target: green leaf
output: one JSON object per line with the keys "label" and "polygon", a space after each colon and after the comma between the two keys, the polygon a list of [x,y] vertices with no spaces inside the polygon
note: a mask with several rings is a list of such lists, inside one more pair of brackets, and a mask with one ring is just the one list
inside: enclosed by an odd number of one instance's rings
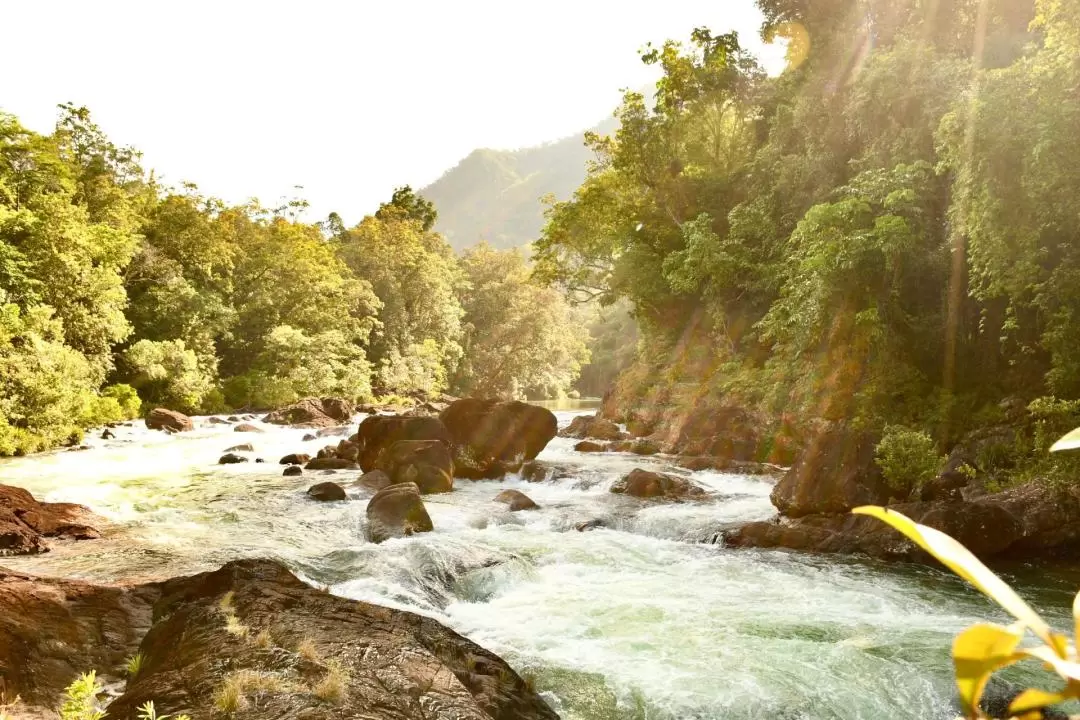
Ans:
{"label": "green leaf", "polygon": [[1009,707],[1009,715],[1021,715],[1025,713],[1042,709],[1065,701],[1080,696],[1080,686],[1070,683],[1065,690],[1058,692],[1049,692],[1033,688],[1025,690],[1013,700]]}
{"label": "green leaf", "polygon": [[968,717],[976,717],[979,700],[992,673],[1025,657],[1022,653],[1017,653],[1016,649],[1023,636],[1023,626],[1004,627],[990,624],[977,624],[960,633],[955,639],[953,645],[953,658],[959,695],[963,709]]}
{"label": "green leaf", "polygon": [[1055,452],[1080,449],[1080,428],[1077,428],[1065,435],[1051,446],[1050,452]]}

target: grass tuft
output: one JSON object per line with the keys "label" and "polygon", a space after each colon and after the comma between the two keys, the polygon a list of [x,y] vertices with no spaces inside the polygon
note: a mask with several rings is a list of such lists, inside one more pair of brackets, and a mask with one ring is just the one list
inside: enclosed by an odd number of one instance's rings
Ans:
{"label": "grass tuft", "polygon": [[246,708],[248,703],[247,696],[258,692],[276,693],[288,690],[287,684],[280,678],[272,674],[248,670],[239,670],[227,676],[221,686],[215,694],[214,704],[219,711],[227,715],[231,715],[242,709]]}
{"label": "grass tuft", "polygon": [[313,689],[313,694],[320,699],[335,704],[341,703],[346,694],[347,678],[346,671],[338,661],[329,661],[327,665],[327,673],[323,678]]}
{"label": "grass tuft", "polygon": [[233,603],[235,595],[234,591],[227,591],[219,602],[219,607],[222,612],[226,614],[232,614],[234,610],[234,605]]}
{"label": "grass tuft", "polygon": [[244,638],[248,636],[249,632],[249,627],[240,622],[240,619],[235,615],[231,614],[227,616],[226,625],[227,632],[238,637]]}
{"label": "grass tuft", "polygon": [[296,650],[297,654],[308,661],[316,663],[321,662],[321,657],[313,641],[309,638],[305,637],[299,643]]}
{"label": "grass tuft", "polygon": [[273,646],[273,637],[269,629],[264,628],[256,635],[253,642],[259,649],[268,649]]}
{"label": "grass tuft", "polygon": [[144,660],[144,656],[140,651],[125,660],[124,666],[129,679],[134,679],[140,673]]}

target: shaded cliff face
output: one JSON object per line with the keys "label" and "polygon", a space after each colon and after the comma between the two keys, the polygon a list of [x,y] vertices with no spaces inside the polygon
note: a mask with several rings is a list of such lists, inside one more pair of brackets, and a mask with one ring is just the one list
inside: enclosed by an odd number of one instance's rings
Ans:
{"label": "shaded cliff face", "polygon": [[119,679],[123,659],[138,652],[143,658],[140,671],[109,706],[106,718],[130,718],[148,700],[162,713],[185,712],[196,718],[231,712],[243,718],[313,718],[317,717],[469,720],[553,719],[557,716],[504,661],[433,620],[407,612],[341,599],[305,585],[279,563],[263,560],[235,561],[211,573],[136,586],[117,587],[0,572],[0,688],[10,697],[21,695],[28,711],[56,707],[61,690],[81,672],[95,668],[106,682]]}

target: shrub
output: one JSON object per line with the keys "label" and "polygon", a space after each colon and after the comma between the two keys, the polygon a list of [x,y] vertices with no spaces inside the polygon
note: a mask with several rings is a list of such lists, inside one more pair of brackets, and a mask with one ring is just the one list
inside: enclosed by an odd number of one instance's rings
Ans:
{"label": "shrub", "polygon": [[125,384],[115,384],[103,388],[101,392],[102,397],[114,399],[119,406],[122,417],[120,418],[125,420],[140,417],[142,402],[136,391],[132,386]]}
{"label": "shrub", "polygon": [[83,674],[66,688],[63,703],[60,710],[60,720],[100,720],[104,715],[104,711],[97,707],[97,698],[104,690],[98,682],[94,670]]}
{"label": "shrub", "polygon": [[939,474],[944,464],[944,458],[937,454],[933,440],[926,432],[914,430],[902,426],[890,425],[885,428],[883,436],[876,449],[876,462],[882,470],[885,479],[890,488],[905,495],[921,488]]}

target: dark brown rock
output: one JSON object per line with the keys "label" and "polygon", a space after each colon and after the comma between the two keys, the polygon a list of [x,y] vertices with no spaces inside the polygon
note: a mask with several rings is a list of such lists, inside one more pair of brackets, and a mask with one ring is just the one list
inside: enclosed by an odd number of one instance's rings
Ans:
{"label": "dark brown rock", "polygon": [[520,473],[523,479],[531,483],[544,482],[550,473],[548,467],[539,461],[533,460],[525,463],[522,467]]}
{"label": "dark brown rock", "polygon": [[502,503],[508,505],[511,512],[540,509],[539,507],[533,500],[523,493],[514,489],[509,489],[501,492],[494,498],[494,502]]}
{"label": "dark brown rock", "polygon": [[147,416],[145,421],[148,428],[153,430],[156,429],[162,430],[167,429],[177,432],[190,431],[194,429],[194,424],[191,418],[181,413],[162,408],[154,408]]}
{"label": "dark brown rock", "polygon": [[386,488],[393,484],[389,476],[384,472],[380,470],[374,470],[364,474],[353,484],[356,486],[373,492],[377,492]]}
{"label": "dark brown rock", "polygon": [[285,468],[283,472],[283,476],[303,476],[303,468],[299,465],[290,465]]}
{"label": "dark brown rock", "polygon": [[101,439],[106,440],[115,439],[115,434],[109,429],[105,429],[101,435]]}
{"label": "dark brown rock", "polygon": [[868,433],[860,433],[838,428],[818,435],[776,486],[771,496],[772,502],[783,514],[793,518],[816,513],[843,513],[860,505],[885,505],[893,495],[874,459],[878,436]]}
{"label": "dark brown rock", "polygon": [[[269,680],[261,689],[245,692],[240,716],[248,720],[299,720],[330,717],[353,720],[557,720],[557,715],[500,659],[431,619],[396,610],[340,598],[304,584],[277,562],[242,559],[210,573],[156,583],[119,587],[31,577],[0,571],[0,670],[6,697],[21,696],[29,717],[54,717],[64,687],[87,668],[98,668],[100,680],[123,689],[108,707],[106,720],[127,720],[138,716],[137,708],[152,700],[160,716],[186,713],[195,718],[219,717],[214,698],[226,681],[244,674]],[[224,617],[227,611],[254,636],[265,630],[273,639],[265,649],[229,633]],[[312,691],[335,667],[340,667],[342,699],[320,700]],[[126,658],[138,653],[144,657],[140,674],[124,683],[118,673]],[[313,657],[297,653],[301,641],[314,647]]]}
{"label": "dark brown rock", "polygon": [[404,440],[395,443],[381,452],[375,468],[384,471],[390,478],[393,484],[412,482],[416,484],[422,494],[443,493],[453,490],[453,463],[449,450],[444,442],[437,440]]}
{"label": "dark brown rock", "polygon": [[520,470],[524,462],[535,459],[557,433],[557,421],[553,413],[544,408],[516,401],[505,402],[474,399],[462,399],[454,402],[440,414],[440,419],[451,435],[455,476],[474,479],[495,478]]}
{"label": "dark brown rock", "polygon": [[312,441],[317,439],[317,436],[313,434],[308,433],[307,435],[306,433],[302,439],[302,442],[307,442]]}
{"label": "dark brown rock", "polygon": [[639,498],[658,499],[679,499],[697,497],[704,495],[704,490],[688,479],[668,474],[652,472],[640,469],[635,469],[612,486],[610,492],[620,494],[624,494]]}
{"label": "dark brown rock", "polygon": [[608,451],[609,447],[605,444],[589,440],[585,440],[574,444],[574,451],[585,453],[599,453]]}
{"label": "dark brown rock", "polygon": [[572,420],[569,426],[559,433],[559,437],[582,439],[593,439],[607,441],[615,441],[627,439],[630,435],[621,431],[616,423],[609,420],[592,415],[579,415]]}
{"label": "dark brown rock", "polygon": [[49,546],[44,538],[59,538],[80,540],[100,538],[100,533],[91,525],[105,522],[83,506],[69,503],[40,503],[25,489],[0,484],[0,556],[11,555],[34,554],[47,551]]}
{"label": "dark brown rock", "polygon": [[355,410],[354,404],[342,398],[326,397],[321,400],[322,411],[331,418],[341,423],[349,422]]}
{"label": "dark brown rock", "polygon": [[337,458],[337,450],[336,446],[329,445],[325,446],[317,452],[317,459],[333,458]]}
{"label": "dark brown rock", "polygon": [[391,485],[375,494],[369,502],[366,512],[368,522],[367,529],[369,538],[374,542],[380,542],[393,537],[402,537],[422,532],[431,532],[434,528],[423,502],[418,487],[413,483],[401,483]]}
{"label": "dark brown rock", "polygon": [[649,456],[661,453],[660,445],[652,440],[644,438],[630,441],[621,441],[612,444],[609,449],[616,452],[625,452],[643,456]]}
{"label": "dark brown rock", "polygon": [[310,455],[302,453],[294,453],[282,457],[279,461],[279,464],[288,465],[303,465],[309,462],[311,459]]}
{"label": "dark brown rock", "polygon": [[338,458],[314,458],[304,466],[306,470],[334,470],[357,469],[360,467],[354,462],[349,460]]}
{"label": "dark brown rock", "polygon": [[341,458],[356,461],[359,459],[360,449],[359,445],[348,440],[341,440],[335,450],[335,456]]}
{"label": "dark brown rock", "polygon": [[242,423],[235,426],[234,429],[235,432],[248,433],[261,433],[264,431],[259,428],[249,423]]}
{"label": "dark brown rock", "polygon": [[218,425],[226,425],[230,423],[226,420],[218,417],[211,416],[213,417],[208,418],[208,423]]}
{"label": "dark brown rock", "polygon": [[347,496],[345,490],[339,485],[333,482],[324,482],[311,486],[306,493],[315,500],[324,501],[337,501],[346,500]]}
{"label": "dark brown rock", "polygon": [[333,398],[322,399],[312,398],[306,398],[291,405],[275,410],[264,417],[264,422],[281,425],[289,425],[311,427],[329,427],[338,425],[348,420],[351,415],[351,405],[344,400]]}
{"label": "dark brown rock", "polygon": [[438,440],[444,442],[449,448],[451,441],[450,435],[440,420],[434,417],[413,417],[382,415],[373,415],[363,420],[360,424],[357,434],[349,439],[360,448],[359,461],[362,468],[367,472],[375,469],[380,453],[397,442],[405,440]]}
{"label": "dark brown rock", "polygon": [[248,458],[232,453],[227,453],[218,459],[218,465],[237,464],[248,462]]}

